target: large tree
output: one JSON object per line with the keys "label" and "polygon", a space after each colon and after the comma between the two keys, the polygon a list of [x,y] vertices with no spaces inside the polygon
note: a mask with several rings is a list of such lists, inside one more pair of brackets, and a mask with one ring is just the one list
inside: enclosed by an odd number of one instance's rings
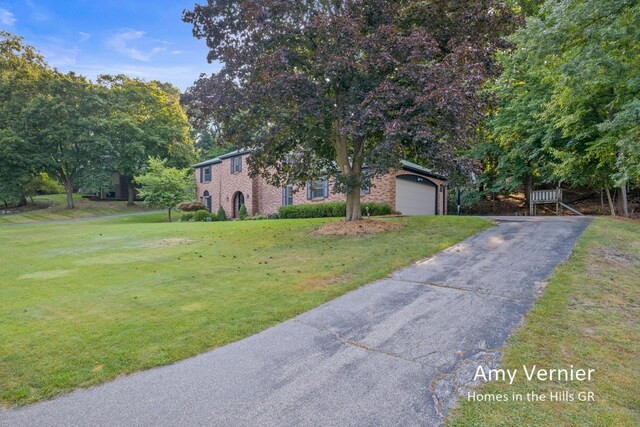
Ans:
{"label": "large tree", "polygon": [[505,71],[494,87],[500,100],[498,109],[490,124],[493,134],[492,143],[504,151],[496,170],[503,176],[512,176],[517,180],[535,173],[541,182],[559,182],[602,189],[607,193],[612,215],[615,211],[609,189],[618,185],[621,200],[625,201],[627,185],[640,183],[639,125],[640,98],[640,3],[634,0],[568,0],[545,2],[538,15],[527,20],[527,25],[514,35],[513,40],[517,48],[502,60]]}
{"label": "large tree", "polygon": [[400,159],[406,156],[428,160],[440,169],[455,168],[458,150],[468,145],[491,99],[480,88],[500,71],[492,59],[493,52],[505,46],[503,36],[513,30],[515,19],[512,9],[495,0],[434,0],[429,2],[400,0],[209,0],[206,5],[196,5],[192,11],[185,12],[184,21],[193,24],[194,36],[205,39],[210,50],[207,60],[223,62],[221,71],[210,76],[202,76],[183,98],[197,122],[213,120],[219,129],[222,141],[254,149],[250,159],[252,173],[261,175],[277,186],[292,183],[301,185],[321,175],[332,177],[337,183],[334,190],[347,193],[347,220],[361,219],[360,190],[370,179],[398,166]]}
{"label": "large tree", "polygon": [[[137,175],[143,171],[150,156],[170,159],[171,166],[185,167],[196,160],[188,120],[179,103],[180,91],[169,84],[153,81],[147,82],[122,75],[113,76],[105,75],[99,77],[98,83],[108,91],[109,117],[105,131],[112,146],[111,166],[113,170],[130,177]],[[128,190],[128,202],[131,206],[134,202],[134,185],[130,182]]]}
{"label": "large tree", "polygon": [[24,113],[30,103],[43,89],[53,74],[37,51],[32,47],[23,43],[23,39],[10,33],[0,31],[0,198],[5,204],[16,202],[20,204],[26,204],[26,187],[37,173],[43,162],[43,158],[37,144],[24,138]]}

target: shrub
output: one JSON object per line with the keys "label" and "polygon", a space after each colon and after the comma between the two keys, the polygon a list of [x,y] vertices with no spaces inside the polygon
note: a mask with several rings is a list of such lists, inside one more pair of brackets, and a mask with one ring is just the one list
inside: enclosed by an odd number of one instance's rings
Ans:
{"label": "shrub", "polygon": [[[311,218],[334,217],[339,217],[346,216],[346,202],[335,202],[333,203],[326,203],[299,205],[280,206],[278,213],[278,217],[283,219],[288,218]],[[368,202],[361,204],[362,214],[366,217],[368,208],[369,215],[376,216],[393,214],[393,209],[389,204],[383,203]]]}
{"label": "shrub", "polygon": [[185,212],[181,214],[180,219],[181,222],[188,222],[194,219],[194,213],[192,212]]}
{"label": "shrub", "polygon": [[221,206],[220,206],[217,212],[217,220],[222,221],[226,221],[227,219],[226,213],[223,207]]}
{"label": "shrub", "polygon": [[238,214],[238,218],[241,220],[245,220],[248,216],[247,210],[245,205],[243,204],[242,204],[239,210]]}
{"label": "shrub", "polygon": [[194,212],[202,210],[206,210],[206,208],[203,203],[200,202],[200,201],[195,200],[191,201],[183,202],[177,205],[176,208],[181,211],[190,212]]}
{"label": "shrub", "polygon": [[210,213],[206,210],[197,210],[193,215],[193,220],[196,221],[206,221],[208,217],[209,219],[210,217]]}
{"label": "shrub", "polygon": [[366,202],[361,204],[361,207],[363,216],[367,216],[367,210],[368,208],[369,215],[373,216],[390,215],[395,213],[392,208],[389,204],[385,203]]}

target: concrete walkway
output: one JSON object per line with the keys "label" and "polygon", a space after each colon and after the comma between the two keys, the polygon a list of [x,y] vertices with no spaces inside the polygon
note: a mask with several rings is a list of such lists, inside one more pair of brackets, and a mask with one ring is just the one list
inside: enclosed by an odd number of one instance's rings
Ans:
{"label": "concrete walkway", "polygon": [[509,217],[495,227],[384,279],[359,289],[254,336],[172,365],[146,371],[99,386],[16,410],[0,412],[0,426],[287,426],[291,425],[366,426],[376,425],[425,426],[439,425],[458,395],[468,384],[479,363],[496,366],[500,356],[498,349],[529,310],[554,267],[568,257],[574,244],[590,221],[586,218],[543,218]]}

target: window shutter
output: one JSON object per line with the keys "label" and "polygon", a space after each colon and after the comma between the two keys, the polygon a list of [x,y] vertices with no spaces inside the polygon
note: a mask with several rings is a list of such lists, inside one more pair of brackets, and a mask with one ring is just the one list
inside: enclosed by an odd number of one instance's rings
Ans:
{"label": "window shutter", "polygon": [[238,156],[240,157],[237,157],[238,167],[238,172],[242,172],[242,156]]}
{"label": "window shutter", "polygon": [[287,197],[286,187],[283,187],[282,190],[282,205],[285,206],[286,204],[286,195]]}
{"label": "window shutter", "polygon": [[326,178],[324,181],[324,198],[328,198],[329,194],[329,186],[328,181]]}
{"label": "window shutter", "polygon": [[312,199],[311,188],[311,183],[309,182],[307,182],[306,186],[307,200],[311,200]]}
{"label": "window shutter", "polygon": [[200,173],[200,183],[204,182],[203,181],[203,168],[201,168],[199,169]]}
{"label": "window shutter", "polygon": [[230,171],[233,175],[234,172],[234,168],[235,158],[232,157],[230,160]]}

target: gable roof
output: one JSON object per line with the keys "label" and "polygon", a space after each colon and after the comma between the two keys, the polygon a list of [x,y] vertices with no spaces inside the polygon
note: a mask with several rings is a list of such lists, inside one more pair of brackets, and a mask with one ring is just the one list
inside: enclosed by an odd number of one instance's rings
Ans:
{"label": "gable roof", "polygon": [[405,160],[401,160],[401,162],[403,169],[417,173],[427,176],[444,180],[448,179],[443,175],[438,174],[434,173],[429,169],[409,161]]}
{"label": "gable roof", "polygon": [[[434,173],[429,169],[412,162],[405,160],[400,161],[403,169],[423,175],[428,177],[439,178],[437,179],[447,180],[446,176]],[[225,159],[249,153],[253,150],[249,149],[240,149],[242,150],[237,150],[227,153],[215,158],[211,159],[192,165],[193,168],[197,168],[220,163]]]}

